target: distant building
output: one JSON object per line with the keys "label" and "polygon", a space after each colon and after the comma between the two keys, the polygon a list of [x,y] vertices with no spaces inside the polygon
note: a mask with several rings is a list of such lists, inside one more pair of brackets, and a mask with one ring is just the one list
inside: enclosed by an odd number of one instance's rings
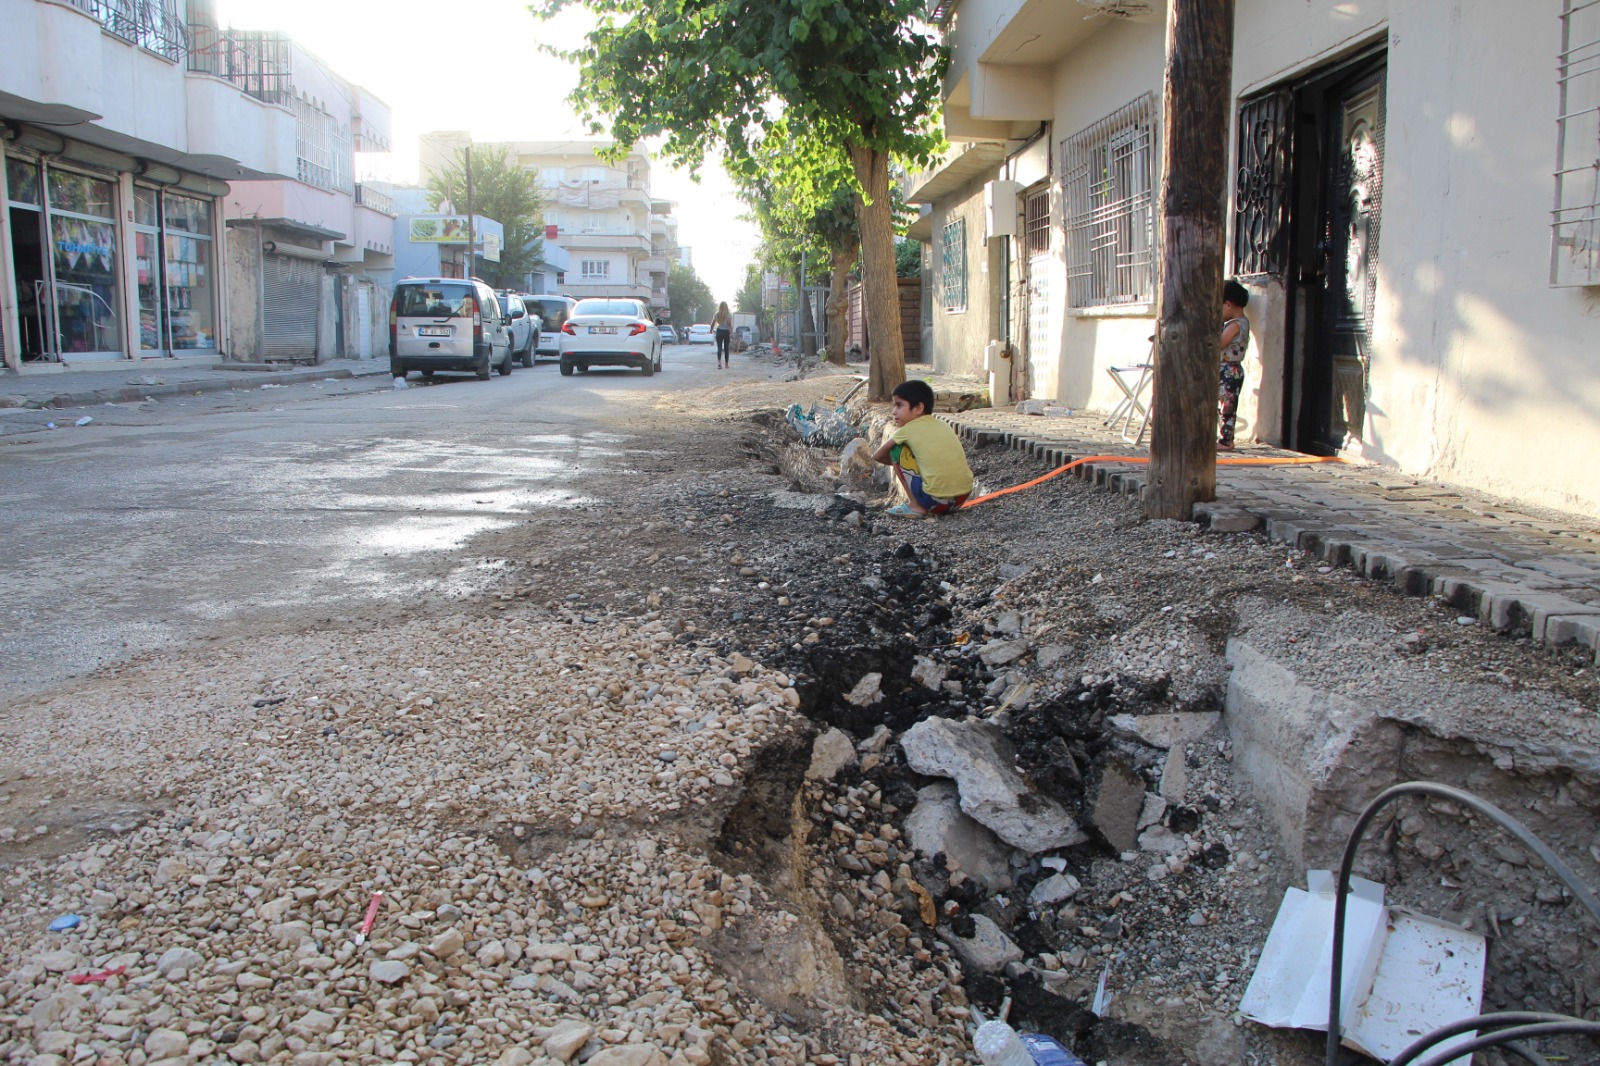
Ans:
{"label": "distant building", "polygon": [[[614,142],[600,140],[492,142],[483,146],[504,149],[523,167],[537,172],[544,199],[546,264],[554,264],[553,249],[565,252],[567,264],[551,272],[555,289],[573,296],[632,296],[665,308],[669,262],[677,255],[677,227],[672,202],[651,197],[649,156],[636,150],[614,165],[602,160],[595,153]],[[463,132],[436,132],[423,135],[419,153],[424,176],[438,171],[471,141]]]}
{"label": "distant building", "polygon": [[[396,251],[393,272],[384,279],[386,284],[408,277],[441,277],[460,278],[469,276],[466,216],[450,211],[436,211],[429,205],[427,189],[397,187],[389,190],[397,213],[393,236]],[[474,214],[471,234],[480,260],[498,262],[502,253],[505,229],[500,221]]]}

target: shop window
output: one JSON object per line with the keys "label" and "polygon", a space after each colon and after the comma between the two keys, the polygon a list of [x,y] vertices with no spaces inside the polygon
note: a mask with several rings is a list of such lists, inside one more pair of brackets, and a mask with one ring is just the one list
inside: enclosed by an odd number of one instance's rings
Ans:
{"label": "shop window", "polygon": [[7,158],[5,162],[7,174],[8,197],[11,202],[36,206],[40,204],[38,165],[19,159]]}
{"label": "shop window", "polygon": [[213,257],[212,202],[170,192],[135,188],[135,236],[141,349],[153,352],[211,350],[216,349]]}
{"label": "shop window", "polygon": [[49,208],[49,230],[54,283],[54,330],[59,355],[116,354],[121,348],[115,217],[112,182],[71,172],[50,169],[46,183]]}
{"label": "shop window", "polygon": [[942,259],[941,292],[943,309],[948,313],[964,312],[967,308],[968,286],[966,243],[966,219],[955,219],[945,226],[942,233]]}
{"label": "shop window", "polygon": [[1073,308],[1151,302],[1155,295],[1154,212],[1157,178],[1155,131],[1157,112],[1154,94],[1148,94],[1062,141],[1063,178],[1065,198],[1069,305]]}

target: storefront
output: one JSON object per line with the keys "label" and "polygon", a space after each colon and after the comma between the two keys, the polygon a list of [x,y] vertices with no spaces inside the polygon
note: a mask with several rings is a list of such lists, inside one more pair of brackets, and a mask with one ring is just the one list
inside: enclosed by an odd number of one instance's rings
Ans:
{"label": "storefront", "polygon": [[[6,364],[94,361],[216,351],[218,307],[215,281],[214,198],[202,193],[131,183],[130,174],[19,150],[5,155],[4,213],[0,250],[9,262],[15,316],[4,325]],[[171,170],[174,184],[184,176]],[[195,178],[202,187],[217,184]]]}
{"label": "storefront", "polygon": [[169,190],[134,186],[134,232],[138,287],[140,349],[142,355],[215,351],[217,347],[212,210],[211,201]]}

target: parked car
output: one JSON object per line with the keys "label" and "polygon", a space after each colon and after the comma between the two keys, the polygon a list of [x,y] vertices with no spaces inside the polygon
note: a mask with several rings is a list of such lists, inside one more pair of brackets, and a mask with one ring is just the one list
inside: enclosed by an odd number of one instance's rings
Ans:
{"label": "parked car", "polygon": [[390,368],[393,375],[401,378],[414,368],[429,378],[437,371],[472,372],[487,380],[493,367],[502,375],[509,375],[514,367],[509,328],[510,319],[502,312],[495,293],[482,281],[444,278],[406,278],[396,283],[390,308]]}
{"label": "parked car", "polygon": [[519,360],[523,367],[531,367],[539,329],[539,320],[537,316],[529,313],[521,296],[508,290],[502,290],[496,295],[503,315],[507,318],[513,358]]}
{"label": "parked car", "polygon": [[629,298],[588,298],[579,301],[560,329],[560,373],[571,376],[575,368],[585,372],[591,367],[599,365],[618,365],[637,367],[646,377],[661,369],[661,336],[643,301]]}
{"label": "parked car", "polygon": [[696,344],[713,344],[715,340],[712,328],[709,324],[700,323],[689,326],[687,331],[686,338],[687,343]]}
{"label": "parked car", "polygon": [[535,359],[559,358],[559,340],[562,328],[577,301],[570,297],[552,294],[538,295],[524,295],[523,300],[530,313],[539,317],[541,321],[540,333],[535,349]]}
{"label": "parked car", "polygon": [[658,326],[663,344],[675,344],[679,342],[678,336],[674,327],[667,324],[662,324]]}

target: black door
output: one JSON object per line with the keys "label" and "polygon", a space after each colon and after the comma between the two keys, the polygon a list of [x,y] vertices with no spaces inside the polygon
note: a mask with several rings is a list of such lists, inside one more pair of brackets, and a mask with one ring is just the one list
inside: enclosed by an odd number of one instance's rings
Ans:
{"label": "black door", "polygon": [[1302,123],[1309,116],[1320,128],[1317,140],[1321,158],[1316,231],[1303,281],[1307,284],[1310,306],[1295,436],[1297,450],[1331,455],[1364,438],[1370,347],[1376,279],[1383,165],[1385,65],[1381,58],[1363,64],[1325,87],[1308,87],[1319,99],[1303,100]]}

